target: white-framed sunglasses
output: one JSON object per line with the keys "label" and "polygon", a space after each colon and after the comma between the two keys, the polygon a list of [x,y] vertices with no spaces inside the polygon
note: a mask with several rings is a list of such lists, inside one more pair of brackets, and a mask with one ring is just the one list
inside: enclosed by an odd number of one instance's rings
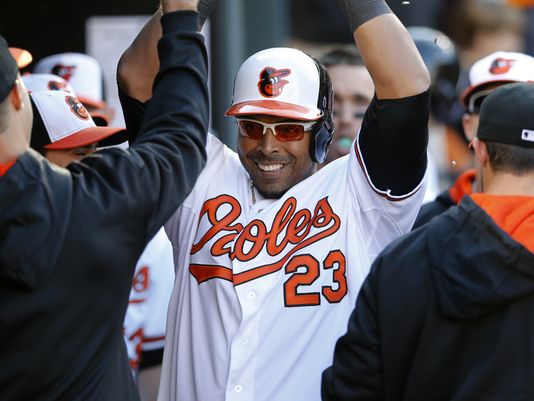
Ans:
{"label": "white-framed sunglasses", "polygon": [[287,141],[296,141],[300,140],[304,137],[304,133],[310,130],[318,121],[302,122],[282,122],[269,124],[258,120],[241,118],[237,118],[236,121],[241,136],[256,140],[261,139],[268,129],[271,129],[277,140],[284,142]]}
{"label": "white-framed sunglasses", "polygon": [[495,88],[490,88],[492,89],[487,89],[478,91],[470,96],[467,107],[467,112],[471,114],[475,113],[479,113],[482,102],[483,101],[485,97],[495,90]]}

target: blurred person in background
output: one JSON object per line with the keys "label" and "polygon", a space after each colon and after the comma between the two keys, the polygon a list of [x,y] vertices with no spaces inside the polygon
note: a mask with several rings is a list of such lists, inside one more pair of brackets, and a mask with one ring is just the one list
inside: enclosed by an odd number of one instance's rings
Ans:
{"label": "blurred person in background", "polygon": [[114,116],[114,110],[107,105],[106,98],[106,91],[103,72],[99,62],[94,58],[88,55],[81,53],[61,53],[48,56],[38,61],[33,68],[33,73],[44,74],[53,74],[59,76],[69,83],[74,90],[79,99],[86,108],[97,126],[108,126]]}
{"label": "blurred person in background", "polygon": [[527,20],[527,27],[525,35],[526,41],[526,53],[530,55],[534,56],[534,0],[507,0],[507,4],[509,4],[512,6],[520,8],[525,13]]}
{"label": "blurred person in background", "polygon": [[[512,83],[523,82],[534,82],[534,57],[520,53],[510,52],[496,52],[476,62],[471,68],[469,74],[470,85],[460,97],[465,111],[462,118],[463,126],[467,142],[471,143],[475,137],[479,127],[480,110],[485,98],[499,87]],[[452,186],[441,193],[435,201],[422,206],[413,229],[422,226],[436,216],[444,212],[452,206],[458,204],[465,195],[469,195],[480,190],[480,181],[476,175],[475,169],[471,168],[461,173]]]}
{"label": "blurred person in background", "polygon": [[440,23],[443,31],[447,34],[454,44],[460,65],[460,71],[456,91],[456,101],[452,109],[453,114],[447,137],[451,176],[449,180],[453,181],[465,170],[473,167],[473,156],[469,151],[461,120],[464,109],[458,98],[469,85],[469,70],[473,63],[488,55],[497,51],[523,52],[525,48],[525,40],[526,20],[525,15],[520,9],[511,6],[504,0],[447,0],[442,3]]}
{"label": "blurred person in background", "polygon": [[331,50],[320,58],[329,73],[334,90],[333,119],[336,130],[323,166],[340,157],[348,154],[361,125],[364,114],[374,95],[374,85],[371,77],[357,48],[353,44]]}
{"label": "blurred person in background", "polygon": [[502,0],[455,0],[449,7],[445,6],[443,19],[444,31],[451,39],[457,47],[458,54],[463,73],[461,78],[462,91],[467,85],[467,73],[474,62],[496,51],[524,52],[525,46],[525,36],[526,22],[525,15],[518,9],[507,4]]}

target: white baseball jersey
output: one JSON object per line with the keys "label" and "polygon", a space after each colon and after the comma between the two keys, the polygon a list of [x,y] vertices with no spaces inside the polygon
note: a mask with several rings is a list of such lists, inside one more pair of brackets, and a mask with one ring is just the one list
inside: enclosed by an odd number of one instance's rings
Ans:
{"label": "white baseball jersey", "polygon": [[162,227],[148,244],[137,263],[124,324],[124,335],[127,347],[130,364],[135,373],[139,366],[142,351],[164,348],[167,309],[174,282],[174,272],[172,250],[171,245]]}
{"label": "white baseball jersey", "polygon": [[374,258],[389,242],[411,228],[425,192],[421,185],[403,199],[389,200],[387,195],[373,189],[354,146],[350,154],[331,163],[295,186],[279,199],[264,199],[253,187],[236,154],[210,135],[207,146],[208,162],[193,191],[165,227],[173,245],[176,270],[176,280],[170,303],[159,401],[320,401],[321,372],[331,364],[335,341],[344,333],[359,290]]}

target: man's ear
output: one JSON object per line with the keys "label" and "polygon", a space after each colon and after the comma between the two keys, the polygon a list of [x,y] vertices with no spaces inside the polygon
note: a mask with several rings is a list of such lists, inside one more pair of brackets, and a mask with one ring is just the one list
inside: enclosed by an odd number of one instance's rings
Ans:
{"label": "man's ear", "polygon": [[476,158],[482,167],[486,167],[489,161],[489,156],[486,144],[484,141],[480,141],[478,137],[476,137],[472,140],[471,145],[474,151],[475,155]]}
{"label": "man's ear", "polygon": [[19,79],[17,79],[10,93],[10,98],[13,106],[17,111],[22,109],[23,105],[24,107],[23,101],[20,83]]}
{"label": "man's ear", "polygon": [[472,132],[474,131],[473,122],[473,116],[469,114],[465,113],[462,117],[462,122],[463,128],[466,138],[468,142],[472,141],[475,136],[476,136],[476,132]]}

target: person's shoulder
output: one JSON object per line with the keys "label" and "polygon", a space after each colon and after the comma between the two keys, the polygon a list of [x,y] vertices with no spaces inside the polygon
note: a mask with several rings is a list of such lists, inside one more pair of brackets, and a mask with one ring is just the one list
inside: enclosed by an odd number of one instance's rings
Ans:
{"label": "person's shoulder", "polygon": [[207,164],[204,171],[214,169],[219,170],[223,167],[221,166],[230,163],[230,164],[237,168],[242,168],[239,158],[236,152],[230,148],[214,135],[212,133],[208,133],[206,145],[207,159]]}
{"label": "person's shoulder", "polygon": [[422,205],[413,227],[414,230],[429,222],[435,217],[440,215],[445,212],[451,207],[455,205],[455,203],[450,196],[448,191],[444,191],[434,200]]}

